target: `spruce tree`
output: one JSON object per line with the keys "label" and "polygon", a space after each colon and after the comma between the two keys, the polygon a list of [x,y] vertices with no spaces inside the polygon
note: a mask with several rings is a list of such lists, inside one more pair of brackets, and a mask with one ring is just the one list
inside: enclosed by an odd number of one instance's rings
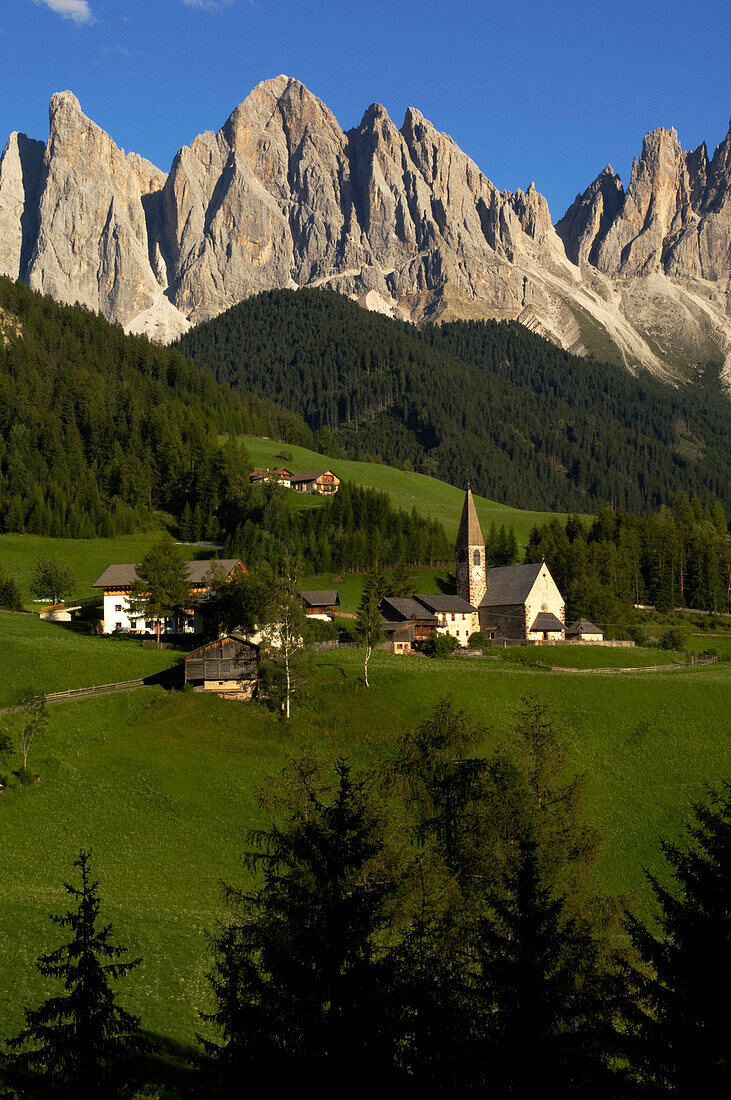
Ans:
{"label": "spruce tree", "polygon": [[394,919],[400,878],[388,859],[382,823],[365,783],[354,776],[347,762],[339,760],[332,780],[306,759],[293,764],[291,777],[275,804],[287,817],[249,835],[253,846],[246,856],[246,866],[261,871],[260,883],[251,893],[229,888],[228,895],[238,908],[238,916],[215,940],[216,961],[212,985],[216,1009],[207,1018],[223,1034],[222,1044],[208,1043],[229,1092],[266,1086],[271,1095],[290,1095],[308,1079],[327,1097],[344,1091],[361,1096],[391,1080],[393,1056],[387,1033],[388,1001],[385,990],[390,978],[385,941]]}
{"label": "spruce tree", "polygon": [[657,931],[633,917],[628,918],[628,930],[644,966],[635,968],[632,975],[640,1006],[627,1017],[633,1041],[630,1049],[633,1066],[646,1095],[712,1100],[731,1094],[731,1010],[728,993],[731,980],[731,785],[727,782],[694,806],[694,819],[687,829],[687,845],[663,844],[673,883],[669,887],[648,875],[657,904]]}
{"label": "spruce tree", "polygon": [[612,1067],[618,1044],[615,1031],[617,962],[607,945],[611,942],[611,908],[595,891],[593,875],[598,847],[597,834],[583,822],[581,784],[572,774],[553,719],[539,697],[531,697],[520,708],[513,743],[498,748],[487,767],[486,802],[492,835],[485,848],[486,872],[482,880],[481,903],[475,944],[477,961],[477,1010],[482,1016],[482,1039],[475,1054],[484,1067],[485,1079],[498,1096],[595,1097],[621,1095]]}
{"label": "spruce tree", "polygon": [[71,940],[39,958],[36,965],[42,976],[63,982],[64,992],[49,997],[38,1007],[25,1009],[26,1025],[9,1043],[7,1078],[20,1095],[49,1097],[55,1100],[82,1100],[122,1098],[131,1094],[131,1070],[134,1056],[144,1049],[139,1033],[140,1019],[118,1006],[112,984],[139,966],[140,959],[122,961],[127,949],[113,942],[111,924],[100,925],[99,883],[91,877],[90,853],[82,851],[74,864],[81,876],[80,886],[65,883],[65,889],[74,905],[63,914],[51,914],[52,924],[71,933]]}

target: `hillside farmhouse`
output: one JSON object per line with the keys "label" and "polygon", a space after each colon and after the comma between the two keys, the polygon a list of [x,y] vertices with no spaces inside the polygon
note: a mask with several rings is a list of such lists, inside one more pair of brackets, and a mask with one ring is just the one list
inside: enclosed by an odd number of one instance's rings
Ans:
{"label": "hillside farmhouse", "polygon": [[291,480],[292,476],[291,472],[284,468],[268,468],[266,469],[255,470],[250,473],[249,478],[252,483],[270,482],[275,481],[287,488],[291,488]]}
{"label": "hillside farmhouse", "polygon": [[[103,590],[103,633],[129,632],[141,635],[155,633],[158,625],[155,620],[144,618],[130,610],[129,598],[137,579],[136,564],[111,564],[93,584],[93,588]],[[185,611],[181,632],[195,635],[201,633],[203,629],[201,606],[210,595],[210,585],[214,570],[228,580],[239,570],[245,573],[247,569],[239,559],[190,561],[187,565],[190,582],[190,606]],[[176,633],[175,619],[170,618],[160,622],[160,634]]]}
{"label": "hillside farmhouse", "polygon": [[340,486],[341,480],[332,470],[324,470],[291,475],[291,488],[301,493],[315,493],[326,496],[335,494]]}

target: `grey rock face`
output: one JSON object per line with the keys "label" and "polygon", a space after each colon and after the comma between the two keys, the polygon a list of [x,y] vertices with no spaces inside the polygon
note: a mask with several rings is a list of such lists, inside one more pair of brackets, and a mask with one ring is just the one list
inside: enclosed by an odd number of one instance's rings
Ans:
{"label": "grey rock face", "polygon": [[598,246],[604,241],[609,229],[614,223],[621,208],[624,197],[624,191],[620,179],[608,165],[582,195],[578,195],[561,220],[556,223],[556,232],[564,243],[567,255],[572,262],[578,265],[589,263],[596,266]]}
{"label": "grey rock face", "polygon": [[256,86],[217,132],[207,131],[177,153],[168,176],[137,154],[125,154],[84,113],[69,91],[52,97],[48,145],[13,134],[0,161],[0,270],[64,301],[80,301],[133,330],[163,341],[254,293],[271,288],[328,285],[368,306],[405,319],[514,318],[573,351],[609,355],[674,376],[683,364],[722,358],[731,378],[731,132],[709,161],[705,146],[685,154],[672,130],[657,130],[647,136],[626,192],[609,166],[575,201],[554,229],[545,199],[531,186],[524,192],[500,192],[453,141],[410,107],[400,130],[378,103],[367,109],[359,125],[344,133],[327,107],[296,80],[281,76]]}
{"label": "grey rock face", "polygon": [[149,263],[146,221],[137,172],[112,140],[82,113],[77,99],[70,91],[53,95],[50,107],[50,134],[44,157],[38,204],[38,231],[26,274],[31,287],[70,304],[77,301],[123,323],[151,305],[160,290]]}
{"label": "grey rock face", "polygon": [[43,142],[28,139],[25,135],[14,132],[10,137],[0,159],[0,274],[16,279],[26,277],[28,254],[37,231],[36,204],[42,169],[44,149]]}
{"label": "grey rock face", "polygon": [[645,136],[641,158],[634,162],[629,186],[625,196],[617,177],[608,169],[579,197],[556,226],[570,258],[577,263],[589,262],[609,276],[648,276],[658,271],[676,278],[696,278],[713,281],[727,279],[731,273],[731,130],[709,163],[705,143],[693,152],[683,152],[675,131],[659,128]]}

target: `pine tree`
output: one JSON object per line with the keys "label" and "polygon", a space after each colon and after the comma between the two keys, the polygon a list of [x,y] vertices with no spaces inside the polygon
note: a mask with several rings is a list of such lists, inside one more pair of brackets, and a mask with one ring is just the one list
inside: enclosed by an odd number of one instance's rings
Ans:
{"label": "pine tree", "polygon": [[611,1068],[618,1045],[614,1028],[617,962],[607,948],[612,910],[594,891],[593,876],[597,852],[597,834],[583,823],[580,782],[572,776],[553,719],[538,696],[525,700],[519,711],[513,743],[499,748],[487,766],[486,801],[492,835],[485,847],[487,872],[483,878],[476,947],[479,967],[478,998],[482,1003],[484,1038],[478,1046],[487,1078],[499,1096],[613,1096],[617,1087]]}
{"label": "pine tree", "polygon": [[65,890],[75,905],[65,913],[50,915],[53,925],[72,932],[69,942],[40,957],[36,965],[42,976],[62,980],[65,991],[46,1000],[37,1008],[25,1009],[26,1025],[10,1042],[8,1078],[21,1095],[46,1096],[55,1100],[88,1100],[121,1098],[131,1094],[131,1069],[133,1057],[145,1048],[139,1033],[140,1020],[118,1006],[112,983],[136,969],[141,959],[122,961],[127,949],[113,942],[111,925],[99,925],[100,905],[98,882],[92,879],[90,853],[82,851],[74,864],[81,876],[80,887],[65,883]]}
{"label": "pine tree", "polygon": [[308,759],[294,763],[275,804],[286,820],[250,834],[252,845],[245,864],[261,871],[261,882],[253,892],[227,891],[240,913],[215,941],[216,963],[213,976],[214,1012],[206,1018],[223,1034],[223,1044],[208,1044],[230,1089],[266,1087],[272,1095],[290,1095],[306,1080],[316,1081],[323,1096],[336,1096],[343,1090],[359,1096],[389,1082],[393,1057],[385,1026],[389,1014],[384,986],[390,981],[383,939],[394,921],[399,878],[387,856],[382,822],[365,783],[355,778],[347,761],[338,761],[333,782]]}
{"label": "pine tree", "polygon": [[601,943],[590,921],[570,913],[566,896],[556,890],[544,867],[539,842],[529,833],[518,838],[501,880],[490,882],[484,894],[486,911],[478,930],[479,991],[482,1001],[484,1036],[478,1047],[486,1081],[495,1096],[569,1098],[618,1096],[610,1069],[611,1059],[618,1046],[612,1030],[613,978],[603,967]]}
{"label": "pine tree", "polygon": [[675,883],[666,888],[654,876],[648,876],[658,905],[659,936],[635,917],[628,918],[628,930],[645,966],[635,969],[632,976],[640,999],[640,1008],[628,1017],[634,1042],[630,1049],[634,1067],[647,1095],[702,1100],[716,1100],[731,1093],[731,1010],[728,993],[731,976],[731,784],[725,782],[719,790],[694,806],[694,819],[687,829],[688,846],[662,845]]}

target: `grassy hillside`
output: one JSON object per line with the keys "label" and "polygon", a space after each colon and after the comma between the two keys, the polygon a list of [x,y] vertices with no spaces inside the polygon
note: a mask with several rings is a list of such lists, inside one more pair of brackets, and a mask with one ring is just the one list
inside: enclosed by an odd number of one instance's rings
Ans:
{"label": "grassy hillside", "polygon": [[34,617],[0,612],[0,666],[13,671],[0,680],[0,707],[11,706],[17,702],[19,693],[31,687],[38,693],[47,693],[147,677],[176,666],[180,661],[180,653],[143,647],[137,640],[112,637],[94,637],[77,633],[62,625],[43,622]]}
{"label": "grassy hillside", "polygon": [[[255,467],[285,466],[295,472],[304,472],[315,469],[330,468],[342,478],[363,486],[387,492],[394,505],[409,511],[414,507],[421,513],[441,522],[450,536],[456,536],[464,498],[464,488],[458,488],[436,478],[376,463],[330,458],[306,448],[246,435],[244,441]],[[513,526],[519,543],[525,547],[532,526],[553,518],[566,519],[566,513],[554,513],[522,510],[499,504],[479,496],[474,497],[484,534],[492,521],[498,525]],[[275,457],[284,451],[293,454],[291,462]]]}
{"label": "grassy hillside", "polygon": [[[648,900],[641,867],[663,872],[659,838],[674,838],[689,807],[706,782],[728,773],[727,703],[731,672],[727,665],[657,674],[641,671],[629,675],[555,672],[508,666],[498,660],[440,661],[375,654],[371,666],[373,691],[364,690],[359,651],[332,651],[307,659],[300,672],[290,727],[259,704],[238,704],[185,692],[167,694],[155,687],[119,697],[65,704],[49,709],[49,729],[30,762],[41,783],[9,789],[0,800],[0,1014],[7,1032],[20,1025],[20,1005],[40,996],[43,984],[31,962],[58,940],[46,916],[63,905],[62,883],[81,844],[92,847],[107,913],[119,938],[144,957],[144,966],[126,982],[126,1000],[151,1029],[186,1040],[199,1029],[198,1011],[206,1005],[207,932],[223,914],[219,880],[240,882],[245,830],[260,820],[255,795],[257,784],[284,764],[288,754],[310,748],[330,756],[346,754],[361,762],[373,761],[403,732],[421,720],[446,693],[486,728],[485,748],[510,731],[519,699],[536,690],[551,705],[576,768],[587,774],[589,810],[607,837],[600,872],[607,889],[642,907]],[[67,631],[33,621],[39,639]],[[51,671],[46,644],[39,645],[38,669]]]}

